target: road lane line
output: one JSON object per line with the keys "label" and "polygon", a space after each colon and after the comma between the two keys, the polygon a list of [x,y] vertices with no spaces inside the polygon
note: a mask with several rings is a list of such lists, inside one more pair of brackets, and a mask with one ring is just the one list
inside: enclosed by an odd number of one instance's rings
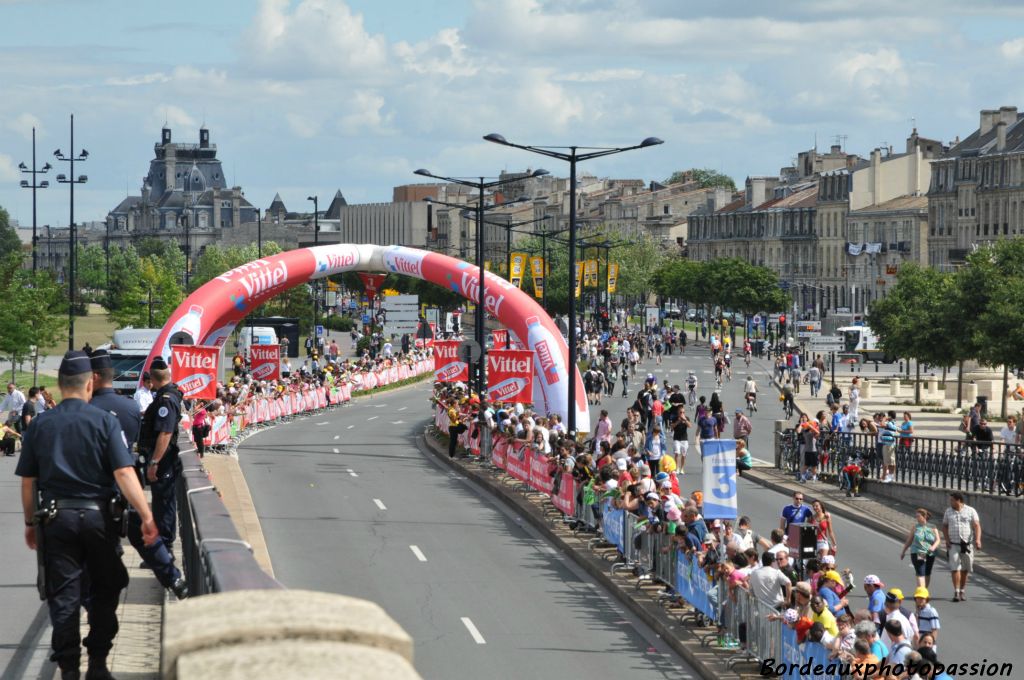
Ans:
{"label": "road lane line", "polygon": [[338,440],[340,437],[340,435],[336,435],[332,438],[335,440]]}
{"label": "road lane line", "polygon": [[386,510],[387,509],[383,502],[379,499],[373,499],[373,501],[378,508],[378,509],[382,510]]}
{"label": "road lane line", "polygon": [[341,452],[340,451],[338,447],[337,449],[336,447],[332,449],[333,453],[337,454]]}
{"label": "road lane line", "polygon": [[352,469],[348,469],[347,471],[350,476],[354,477],[358,477],[358,474],[353,471]]}
{"label": "road lane line", "polygon": [[398,409],[396,410],[398,411],[402,411],[407,410],[408,407],[402,407]]}
{"label": "road lane line", "polygon": [[322,426],[330,424],[327,422],[329,421],[326,421],[322,422],[316,423],[317,426]]}
{"label": "road lane line", "polygon": [[465,626],[476,643],[481,645],[487,643],[471,620],[467,617],[461,617],[461,621]]}
{"label": "road lane line", "polygon": [[380,416],[372,416],[366,419],[369,421],[371,421],[376,419]]}
{"label": "road lane line", "polygon": [[347,429],[352,429],[356,426],[352,425],[349,425],[348,427],[347,425]]}
{"label": "road lane line", "polygon": [[418,560],[418,561],[422,562],[426,562],[428,560],[418,546],[414,545],[410,545],[410,549]]}
{"label": "road lane line", "polygon": [[387,407],[387,404],[379,404],[375,405],[375,408],[383,408]]}

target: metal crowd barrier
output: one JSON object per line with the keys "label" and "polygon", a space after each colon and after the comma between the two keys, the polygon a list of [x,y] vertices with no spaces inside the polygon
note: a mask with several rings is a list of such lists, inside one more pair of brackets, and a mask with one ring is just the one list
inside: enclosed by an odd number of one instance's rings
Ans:
{"label": "metal crowd barrier", "polygon": [[183,569],[192,596],[228,591],[258,589],[283,589],[282,585],[263,571],[255,560],[250,546],[241,539],[221,498],[201,466],[199,457],[194,453],[180,453],[183,470],[177,482],[176,491],[180,529],[180,545]]}

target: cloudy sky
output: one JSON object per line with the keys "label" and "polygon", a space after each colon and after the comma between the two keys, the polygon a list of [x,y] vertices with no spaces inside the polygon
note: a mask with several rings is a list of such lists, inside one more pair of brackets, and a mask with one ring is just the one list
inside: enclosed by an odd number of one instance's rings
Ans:
{"label": "cloudy sky", "polygon": [[[128,192],[137,193],[165,120],[178,141],[196,142],[201,123],[207,123],[230,183],[241,185],[252,202],[265,208],[278,190],[290,209],[301,209],[310,192],[329,197],[339,187],[351,202],[389,201],[393,185],[417,181],[412,171],[420,166],[448,175],[477,175],[541,165],[561,176],[568,170],[522,152],[481,142],[488,131],[530,144],[628,145],[654,134],[666,145],[598,161],[584,168],[598,175],[661,180],[675,170],[700,165],[720,169],[740,181],[748,174],[772,174],[814,143],[826,148],[841,133],[849,151],[864,154],[885,142],[900,147],[915,119],[921,134],[946,141],[977,128],[978,109],[1024,104],[1024,4],[1007,0],[910,0],[788,0],[784,2],[695,2],[671,0],[187,0],[157,3],[110,0],[0,0],[0,201],[22,224],[31,224],[31,192],[19,189],[18,162],[31,162],[30,130],[36,126],[40,164],[58,147],[68,151],[68,114],[76,116],[76,146],[89,149],[88,184],[76,191],[76,219],[99,220]],[[39,222],[67,224],[67,189],[63,185],[40,193]]]}

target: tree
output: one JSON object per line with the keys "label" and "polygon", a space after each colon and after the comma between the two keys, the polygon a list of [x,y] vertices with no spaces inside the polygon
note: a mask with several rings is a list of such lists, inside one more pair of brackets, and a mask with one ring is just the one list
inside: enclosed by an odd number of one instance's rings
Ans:
{"label": "tree", "polygon": [[11,253],[21,252],[23,247],[19,238],[16,230],[10,226],[8,213],[4,208],[0,207],[0,255]]}
{"label": "tree", "polygon": [[672,184],[684,182],[696,182],[701,189],[719,187],[727,189],[731,191],[736,191],[736,186],[734,180],[729,176],[709,168],[692,168],[687,170],[679,171],[674,172],[669,178],[665,180],[664,184]]}
{"label": "tree", "polygon": [[[121,326],[150,327],[150,315],[153,327],[162,326],[184,297],[179,281],[184,261],[181,257],[181,268],[170,268],[179,260],[165,250],[164,255],[154,254],[137,259],[136,269],[128,262],[119,262],[118,277],[127,274],[126,278],[118,281],[118,287],[114,287],[115,271],[112,259],[112,291],[117,291],[116,302],[112,302],[111,318]],[[149,312],[152,303],[152,316]]]}
{"label": "tree", "polygon": [[917,379],[915,383],[915,402],[920,403],[920,361],[945,367],[965,358],[961,355],[966,347],[958,340],[960,323],[948,311],[954,307],[954,283],[952,275],[911,263],[901,266],[896,282],[887,295],[872,304],[867,317],[868,325],[878,336],[884,350],[895,357],[912,357],[918,360]]}
{"label": "tree", "polygon": [[12,364],[20,357],[28,356],[32,345],[39,347],[56,344],[64,334],[66,319],[67,302],[64,293],[47,271],[32,272],[22,267],[22,259],[19,251],[0,257],[0,299],[4,300],[4,314],[0,315],[0,353],[11,357]]}
{"label": "tree", "polygon": [[[98,245],[93,245],[85,247],[79,244],[76,248],[76,281],[81,299],[91,302],[102,300],[107,289],[106,270],[106,255],[104,249]],[[85,293],[81,293],[83,289]]]}

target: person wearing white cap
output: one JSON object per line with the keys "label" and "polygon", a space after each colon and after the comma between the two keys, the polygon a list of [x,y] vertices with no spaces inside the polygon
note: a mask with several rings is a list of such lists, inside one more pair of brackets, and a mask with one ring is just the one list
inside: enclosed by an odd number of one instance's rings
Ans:
{"label": "person wearing white cap", "polygon": [[877,623],[880,615],[884,610],[885,599],[884,584],[877,575],[869,574],[864,577],[864,588],[868,598],[868,609],[871,613],[874,621]]}

